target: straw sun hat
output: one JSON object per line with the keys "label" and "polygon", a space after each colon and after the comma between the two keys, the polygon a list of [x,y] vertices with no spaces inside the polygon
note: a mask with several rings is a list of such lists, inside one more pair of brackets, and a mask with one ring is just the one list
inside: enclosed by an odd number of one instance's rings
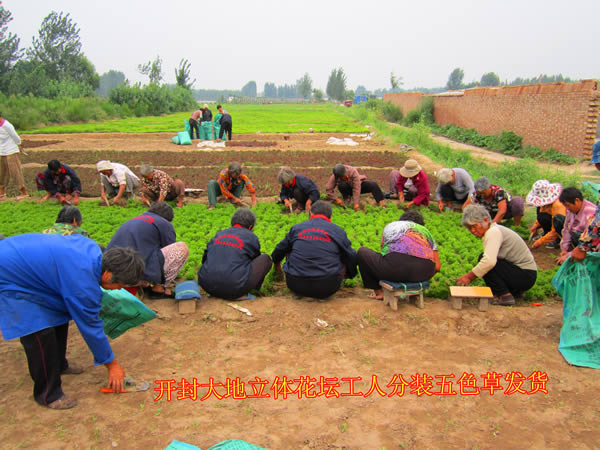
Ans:
{"label": "straw sun hat", "polygon": [[418,162],[416,160],[412,159],[408,159],[405,163],[403,167],[399,170],[400,173],[403,177],[410,178],[418,174],[422,169]]}

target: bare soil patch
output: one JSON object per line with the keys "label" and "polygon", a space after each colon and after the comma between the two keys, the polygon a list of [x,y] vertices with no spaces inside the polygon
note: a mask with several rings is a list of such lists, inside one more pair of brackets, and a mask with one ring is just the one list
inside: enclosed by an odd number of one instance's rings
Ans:
{"label": "bare soil patch", "polygon": [[61,142],[63,141],[57,140],[34,140],[22,139],[21,146],[23,149],[27,149],[36,148],[44,146],[53,145]]}

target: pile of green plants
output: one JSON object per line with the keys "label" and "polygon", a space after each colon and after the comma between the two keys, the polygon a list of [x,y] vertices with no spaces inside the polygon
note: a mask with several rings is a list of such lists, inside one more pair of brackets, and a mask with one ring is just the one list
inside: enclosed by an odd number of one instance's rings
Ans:
{"label": "pile of green plants", "polygon": [[563,164],[573,164],[577,162],[576,158],[569,155],[562,154],[552,148],[547,150],[543,150],[535,146],[523,146],[522,143],[523,138],[511,131],[504,131],[497,135],[482,135],[474,129],[464,129],[451,124],[443,126],[438,125],[434,123],[429,123],[431,131],[435,133],[457,141],[499,152],[504,154],[516,156],[523,158],[529,158]]}
{"label": "pile of green plants", "polygon": [[[444,299],[449,296],[449,286],[455,284],[455,280],[470,270],[476,263],[481,250],[481,241],[472,236],[461,224],[461,214],[449,211],[440,213],[428,208],[421,208],[425,223],[438,245],[441,262],[441,270],[431,281],[429,296]],[[190,249],[190,257],[179,275],[189,279],[195,279],[208,241],[219,231],[230,226],[230,220],[235,208],[230,204],[219,205],[215,210],[208,210],[206,205],[190,204],[180,209],[176,209],[173,224],[177,233],[177,239],[186,242]],[[347,209],[335,208],[332,221],[344,229],[356,250],[362,246],[379,251],[382,230],[389,223],[398,219],[403,211],[391,204],[386,210],[366,205],[365,210],[357,212]],[[8,236],[24,233],[39,232],[53,224],[60,208],[57,204],[30,202],[5,202],[0,205],[0,232]],[[92,239],[105,246],[121,224],[146,210],[140,203],[131,201],[127,208],[112,207],[108,208],[99,206],[96,202],[87,201],[80,204],[83,220],[82,228],[89,232]],[[292,226],[308,219],[306,214],[289,214],[279,205],[268,203],[260,203],[254,209],[258,219],[254,231],[260,240],[263,252],[270,254]],[[556,294],[550,282],[556,269],[539,272],[537,284],[525,294],[527,299],[542,299]],[[274,294],[274,271],[267,276],[262,293]],[[344,282],[347,287],[361,286],[360,277]],[[475,282],[482,285],[482,279]],[[14,220],[14,216],[22,219]]]}

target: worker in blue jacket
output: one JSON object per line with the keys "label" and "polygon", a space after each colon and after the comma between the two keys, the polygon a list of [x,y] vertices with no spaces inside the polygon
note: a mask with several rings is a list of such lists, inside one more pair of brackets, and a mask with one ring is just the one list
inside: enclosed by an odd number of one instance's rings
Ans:
{"label": "worker in blue jacket", "polygon": [[252,231],[256,221],[256,215],[249,208],[239,208],[233,215],[231,221],[231,227],[218,232],[214,238],[208,243],[202,259],[202,265],[198,273],[198,284],[211,295],[229,300],[234,299],[254,298],[248,291],[260,289],[265,277],[270,270],[272,265],[269,255],[260,253],[260,243],[258,238]]}
{"label": "worker in blue jacket", "polygon": [[292,210],[291,200],[295,199],[297,203],[297,209],[294,211],[298,213],[304,210],[309,213],[312,204],[319,200],[320,193],[315,183],[307,177],[296,173],[289,167],[282,167],[278,175],[278,180],[282,186],[280,194],[280,199],[291,212]]}
{"label": "worker in blue jacket", "polygon": [[109,243],[107,249],[118,247],[127,248],[132,248],[139,252],[145,263],[145,269],[142,280],[153,285],[150,294],[150,298],[174,297],[174,293],[170,291],[169,286],[175,279],[178,273],[185,264],[189,255],[189,249],[184,242],[176,242],[176,232],[171,222],[175,216],[172,208],[167,202],[154,202],[146,213],[129,220],[119,227]]}
{"label": "worker in blue jacket", "polygon": [[37,173],[36,178],[37,189],[41,191],[45,190],[47,193],[41,200],[46,201],[51,197],[55,197],[64,205],[68,205],[72,202],[74,205],[78,205],[82,187],[81,182],[75,171],[66,164],[62,164],[57,160],[50,160],[47,165],[48,168],[42,173]]}
{"label": "worker in blue jacket", "polygon": [[298,295],[324,299],[330,296],[340,288],[344,278],[353,278],[357,273],[357,255],[350,242],[344,230],[331,222],[332,208],[329,203],[319,200],[312,205],[309,220],[293,226],[282,241],[277,245],[271,256],[276,270],[281,271],[281,262],[285,256],[286,261],[283,267],[286,277],[286,282],[289,289]]}
{"label": "worker in blue jacket", "polygon": [[92,240],[80,235],[69,235],[24,234],[0,240],[0,327],[4,340],[19,338],[26,353],[30,374],[34,382],[33,394],[35,401],[41,405],[54,409],[67,409],[75,406],[77,401],[65,395],[61,387],[61,374],[78,374],[84,371],[66,360],[66,352],[69,320],[73,320],[93,355],[95,365],[104,364],[108,370],[108,384],[116,393],[124,389],[124,371],[116,360],[104,331],[103,323],[99,316],[102,294],[101,286],[106,289],[120,289],[125,286],[138,284],[144,269],[144,263],[138,254],[130,249],[112,249],[102,254],[100,247]]}

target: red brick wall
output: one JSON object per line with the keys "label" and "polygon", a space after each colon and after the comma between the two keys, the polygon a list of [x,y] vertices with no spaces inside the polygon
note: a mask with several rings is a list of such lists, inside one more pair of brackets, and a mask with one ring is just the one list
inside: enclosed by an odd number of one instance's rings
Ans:
{"label": "red brick wall", "polygon": [[384,102],[391,102],[401,107],[404,115],[409,111],[417,108],[421,102],[424,94],[419,92],[417,93],[388,93],[384,94]]}
{"label": "red brick wall", "polygon": [[[497,88],[478,88],[466,90],[463,95],[433,95],[435,122],[441,125],[453,124],[462,128],[473,128],[483,135],[501,134],[502,130],[512,131],[523,137],[523,145],[534,145],[544,149],[553,148],[563,153],[578,157],[591,157],[591,150],[594,143],[600,103],[600,95],[596,80],[585,80],[577,83],[559,83],[513,86]],[[411,94],[391,94],[390,101],[402,105],[405,113],[404,105],[412,105],[416,97]]]}

